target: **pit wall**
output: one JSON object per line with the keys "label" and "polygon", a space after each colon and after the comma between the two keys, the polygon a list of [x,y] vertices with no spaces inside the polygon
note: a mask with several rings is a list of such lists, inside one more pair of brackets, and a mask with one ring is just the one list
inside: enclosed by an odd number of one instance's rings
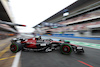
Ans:
{"label": "pit wall", "polygon": [[62,34],[57,33],[53,33],[52,36],[68,36],[81,37],[97,37],[95,38],[99,37],[100,39],[100,34],[94,35],[92,34],[91,30],[87,30],[89,31],[84,31],[76,32],[78,31],[70,32],[65,32]]}

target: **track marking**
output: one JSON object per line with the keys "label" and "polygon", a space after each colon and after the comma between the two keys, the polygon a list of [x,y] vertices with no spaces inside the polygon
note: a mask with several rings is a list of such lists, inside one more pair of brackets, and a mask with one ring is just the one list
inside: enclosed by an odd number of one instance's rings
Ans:
{"label": "track marking", "polygon": [[11,67],[18,67],[19,59],[20,59],[21,51],[17,53],[16,54],[16,55],[14,59],[13,63]]}
{"label": "track marking", "polygon": [[14,58],[16,56],[9,56],[11,57],[1,58],[0,60],[5,60],[10,58]]}
{"label": "track marking", "polygon": [[78,60],[78,62],[79,62],[90,67],[94,67],[82,61]]}
{"label": "track marking", "polygon": [[0,44],[0,47],[5,45],[7,44]]}
{"label": "track marking", "polygon": [[0,57],[6,52],[9,50],[9,44],[5,49],[0,52]]}

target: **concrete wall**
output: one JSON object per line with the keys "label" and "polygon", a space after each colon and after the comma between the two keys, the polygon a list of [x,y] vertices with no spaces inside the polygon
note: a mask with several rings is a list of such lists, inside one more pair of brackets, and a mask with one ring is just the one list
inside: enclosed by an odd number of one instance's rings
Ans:
{"label": "concrete wall", "polygon": [[9,6],[8,0],[1,0],[1,2],[7,13],[11,21],[11,22],[15,22],[13,16],[12,12]]}

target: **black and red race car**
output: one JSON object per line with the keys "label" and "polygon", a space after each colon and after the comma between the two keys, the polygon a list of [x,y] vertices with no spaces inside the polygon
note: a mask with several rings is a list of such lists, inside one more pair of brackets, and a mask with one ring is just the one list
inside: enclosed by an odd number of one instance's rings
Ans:
{"label": "black and red race car", "polygon": [[21,38],[14,38],[11,40],[12,44],[10,46],[10,50],[14,53],[15,53],[21,50],[23,51],[28,50],[38,51],[42,51],[49,52],[55,50],[61,50],[59,51],[63,54],[69,54],[73,51],[76,53],[84,53],[83,47],[72,44],[70,42],[62,40],[56,41],[55,41],[51,39],[41,39],[41,36],[37,38],[36,37],[27,39]]}

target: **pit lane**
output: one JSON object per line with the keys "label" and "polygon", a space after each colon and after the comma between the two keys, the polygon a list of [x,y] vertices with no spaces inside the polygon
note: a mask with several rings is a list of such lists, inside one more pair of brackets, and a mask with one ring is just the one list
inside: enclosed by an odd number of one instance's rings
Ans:
{"label": "pit lane", "polygon": [[[100,55],[100,53],[99,49],[95,49],[87,47],[84,47],[85,53],[83,54],[76,54],[72,52],[71,55],[64,55],[62,54],[58,51],[48,52],[50,53],[36,52],[31,51],[29,52],[22,52],[21,55],[21,66],[24,67],[57,67],[55,66],[60,67],[99,67],[100,65],[100,59],[98,59]],[[61,39],[65,39],[77,41],[92,43],[100,44],[99,40],[92,40],[84,39],[70,38],[63,38],[59,37],[61,38],[57,37],[45,37],[48,38],[52,38]]]}
{"label": "pit lane", "polygon": [[0,40],[0,67],[11,67],[13,62],[13,60],[15,56],[15,54],[10,51],[9,47],[11,43],[10,40],[14,37],[11,37],[6,39]]}
{"label": "pit lane", "polygon": [[[31,51],[29,52],[23,52],[22,50],[20,60],[18,62],[18,67],[56,67],[54,66],[61,67],[99,67],[100,65],[100,58],[99,60],[100,53],[99,49],[90,48],[88,47],[84,47],[85,53],[80,55],[81,54],[76,54],[72,52],[71,55],[64,55],[62,54],[58,51],[48,52],[50,53],[36,52]],[[13,38],[9,38],[5,40],[1,40],[0,43],[0,52],[3,51],[1,52],[5,52],[4,53],[0,53],[0,55],[2,54],[2,56],[0,58],[0,66],[3,67],[11,67],[14,61],[16,55],[14,54],[16,53],[12,53],[8,48],[9,48],[10,40]],[[49,38],[60,39],[64,39],[78,41],[85,42],[85,41],[89,43],[91,43],[100,44],[99,40],[92,40],[84,39],[86,40],[74,38],[63,38],[59,37],[61,38],[57,37],[43,37],[45,38]]]}

